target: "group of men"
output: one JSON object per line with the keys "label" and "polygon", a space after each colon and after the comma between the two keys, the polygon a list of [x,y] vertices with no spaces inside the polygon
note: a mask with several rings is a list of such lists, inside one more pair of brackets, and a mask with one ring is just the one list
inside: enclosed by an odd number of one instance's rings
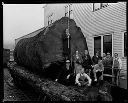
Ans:
{"label": "group of men", "polygon": [[[114,54],[114,56],[113,58],[109,52],[107,54],[103,53],[103,57],[100,56],[98,50],[96,53],[91,59],[91,57],[88,52],[88,50],[85,50],[84,55],[80,54],[79,51],[76,51],[76,52],[73,59],[73,68],[71,68],[71,64],[70,60],[67,59],[66,62],[66,69],[65,73],[63,70],[62,74],[64,74],[63,77],[64,78],[65,76],[65,81],[63,82],[67,81],[66,82],[68,81],[68,83],[74,81],[72,80],[74,79],[70,80],[70,77],[75,76],[74,83],[78,85],[79,86],[83,86],[85,85],[90,86],[92,82],[93,79],[92,78],[90,75],[90,71],[91,72],[93,73],[94,81],[96,82],[98,79],[103,80],[103,72],[110,74],[109,73],[111,74],[111,70],[113,67],[115,78],[115,84],[117,79],[117,77],[116,79],[118,73],[122,66],[122,63],[120,58],[119,58],[117,53]],[[99,74],[100,75],[97,80],[97,74]],[[58,81],[58,77],[57,79],[54,81]]]}
{"label": "group of men", "polygon": [[[122,67],[122,62],[120,58],[119,58],[117,53],[114,54],[114,56],[113,58],[109,52],[106,53],[108,54],[103,53],[103,57],[100,56],[98,50],[92,58],[91,57],[88,52],[88,50],[86,50],[85,49],[84,54],[79,53],[79,51],[76,51],[75,55],[73,57],[73,64],[71,67],[71,61],[67,58],[65,59],[66,63],[64,63],[65,65],[62,70],[56,78],[55,81],[58,81],[60,79],[62,80],[62,84],[63,83],[71,84],[71,82],[78,85],[79,86],[83,86],[85,85],[90,86],[94,77],[94,81],[97,82],[97,80],[103,80],[103,73],[107,74],[111,74],[112,73],[112,69],[113,67],[114,77],[115,75],[114,82],[116,85],[117,81],[117,75]],[[93,79],[92,77],[90,74],[91,73],[93,74]],[[98,75],[98,79],[97,78]]]}

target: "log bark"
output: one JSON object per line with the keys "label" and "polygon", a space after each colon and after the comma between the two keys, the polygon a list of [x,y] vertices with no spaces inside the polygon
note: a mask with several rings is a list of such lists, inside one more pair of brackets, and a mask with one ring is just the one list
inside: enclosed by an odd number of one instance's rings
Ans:
{"label": "log bark", "polygon": [[24,82],[25,82],[31,86],[37,91],[44,96],[44,93],[48,99],[52,101],[112,101],[112,98],[110,93],[111,89],[111,85],[108,83],[104,82],[103,85],[99,86],[100,85],[88,87],[69,86],[66,86],[61,84],[57,82],[52,81],[49,79],[43,78],[39,76],[32,73],[24,68],[19,66],[14,66],[16,67],[11,68],[11,74],[15,76],[20,79],[24,80]]}
{"label": "log bark", "polygon": [[[52,24],[49,26],[45,28],[40,33],[33,37],[21,39],[17,44],[14,50],[14,58],[18,65],[25,67],[31,71],[36,72],[43,72],[44,70],[44,68],[46,68],[50,66],[50,64],[57,62],[62,62],[65,58],[65,56],[69,53],[67,49],[67,41],[66,30],[68,27],[68,21],[69,19],[69,23],[70,43],[70,55],[72,58],[74,54],[77,49],[80,53],[84,53],[84,49],[88,49],[87,46],[86,39],[83,34],[80,28],[80,27],[77,26],[74,20],[70,19],[67,17],[62,17],[61,19],[56,21]],[[61,70],[61,67],[60,68]]]}
{"label": "log bark", "polygon": [[16,67],[11,68],[11,72],[14,77],[14,74],[17,78],[24,80],[24,82],[25,82],[31,86],[37,91],[38,91],[43,94],[44,94],[49,98],[50,98],[51,101],[86,101],[86,100],[85,96],[81,94],[73,89],[67,87],[63,85],[56,82],[54,82],[48,79],[39,77],[39,76],[32,73],[24,68],[19,66],[14,66]]}

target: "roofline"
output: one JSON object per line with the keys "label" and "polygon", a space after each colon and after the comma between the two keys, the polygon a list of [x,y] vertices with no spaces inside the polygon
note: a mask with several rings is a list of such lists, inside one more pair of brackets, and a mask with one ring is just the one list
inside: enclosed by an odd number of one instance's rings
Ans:
{"label": "roofline", "polygon": [[49,4],[47,4],[42,7],[44,8]]}
{"label": "roofline", "polygon": [[45,28],[45,27],[38,29],[32,32],[27,34],[15,39],[15,42],[18,38],[19,39],[23,37],[31,34],[37,31]]}

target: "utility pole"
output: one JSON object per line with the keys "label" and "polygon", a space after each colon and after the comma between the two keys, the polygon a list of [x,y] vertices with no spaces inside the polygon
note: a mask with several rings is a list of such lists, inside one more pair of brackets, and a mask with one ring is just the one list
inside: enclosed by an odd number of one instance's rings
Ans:
{"label": "utility pole", "polygon": [[68,11],[69,15],[67,16],[69,16],[68,23],[68,29],[67,27],[66,31],[68,42],[68,58],[69,56],[71,63],[71,67],[72,65],[72,58],[71,51],[70,40],[70,36],[71,36],[69,32],[70,30],[70,25],[69,27],[70,23],[69,25],[70,21],[70,4],[68,4],[68,9],[69,7]]}

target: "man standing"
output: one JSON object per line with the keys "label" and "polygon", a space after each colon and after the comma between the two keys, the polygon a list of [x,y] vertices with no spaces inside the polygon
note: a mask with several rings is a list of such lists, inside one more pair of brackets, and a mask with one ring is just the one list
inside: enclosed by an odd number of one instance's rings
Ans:
{"label": "man standing", "polygon": [[87,49],[86,51],[85,49],[85,52],[83,56],[82,55],[83,62],[83,66],[86,73],[89,69],[89,72],[92,68],[92,61],[90,56]]}
{"label": "man standing", "polygon": [[104,67],[104,73],[106,74],[110,74],[111,76],[112,72],[112,69],[111,71],[113,63],[113,58],[112,58],[110,53],[108,51],[106,58],[105,58],[103,63]]}
{"label": "man standing", "polygon": [[[114,74],[115,77],[114,80],[115,85],[117,83],[118,83],[118,76],[119,70],[120,70],[122,66],[122,62],[120,58],[119,58],[117,53],[114,54],[113,63],[113,67],[112,65]],[[118,84],[117,84],[117,85],[118,85]]]}
{"label": "man standing", "polygon": [[74,72],[76,76],[77,74],[78,72],[79,74],[79,65],[77,64],[82,64],[82,58],[78,51],[76,51],[76,53],[74,57]]}
{"label": "man standing", "polygon": [[99,52],[97,51],[96,53],[92,58],[93,65],[98,64],[98,60],[101,60],[102,59],[100,55],[99,57]]}

